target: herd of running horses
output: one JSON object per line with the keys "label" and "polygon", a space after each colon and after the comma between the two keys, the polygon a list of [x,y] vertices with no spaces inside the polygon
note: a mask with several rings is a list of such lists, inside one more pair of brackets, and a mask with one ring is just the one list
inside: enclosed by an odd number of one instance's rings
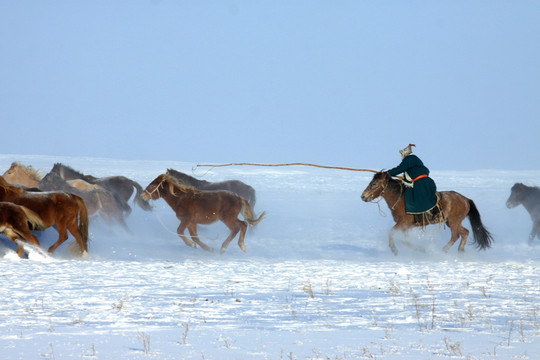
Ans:
{"label": "herd of running horses", "polygon": [[[46,229],[55,225],[59,238],[47,251],[52,254],[71,235],[75,238],[79,253],[85,257],[88,252],[89,216],[100,216],[109,224],[117,223],[128,230],[125,220],[132,210],[129,204],[129,199],[145,211],[153,210],[148,201],[162,198],[170,206],[180,221],[177,232],[186,245],[212,251],[211,247],[202,242],[197,232],[197,224],[211,224],[221,220],[231,231],[221,247],[221,254],[225,251],[232,240],[240,233],[238,243],[241,250],[246,251],[245,238],[248,225],[255,226],[265,217],[265,211],[256,216],[253,209],[256,201],[255,189],[239,180],[212,182],[200,180],[173,169],[159,175],[144,189],[135,181],[124,176],[97,177],[80,172],[60,163],[55,164],[50,172],[43,176],[31,166],[26,166],[16,161],[0,178],[0,231],[17,245],[17,254],[22,257],[25,251],[23,246],[24,242],[40,247],[40,241],[32,231]],[[451,239],[443,250],[448,251],[457,240],[461,238],[458,250],[464,251],[469,232],[461,223],[467,216],[471,224],[474,242],[479,249],[488,249],[493,241],[492,235],[483,225],[474,201],[454,191],[442,191],[438,193],[440,216],[425,221],[405,212],[404,193],[406,189],[403,183],[384,172],[380,172],[375,175],[362,194],[362,200],[368,202],[380,198],[385,200],[396,223],[389,234],[389,245],[394,254],[398,253],[393,234],[397,231],[407,232],[414,227],[444,222],[451,230]],[[529,238],[530,244],[536,236],[540,238],[540,188],[517,183],[512,188],[507,203],[509,209],[523,204],[534,222]],[[189,239],[185,234],[186,228],[190,234]],[[240,212],[244,220],[239,219]]]}

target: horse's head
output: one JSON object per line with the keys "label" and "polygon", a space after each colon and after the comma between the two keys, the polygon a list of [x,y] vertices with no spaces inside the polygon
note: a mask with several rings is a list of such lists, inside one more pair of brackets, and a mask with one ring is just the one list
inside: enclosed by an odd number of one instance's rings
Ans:
{"label": "horse's head", "polygon": [[16,178],[17,174],[16,173],[16,169],[19,164],[20,163],[14,162],[13,162],[8,170],[5,171],[5,172],[2,176],[5,180],[11,184],[16,183],[17,179]]}
{"label": "horse's head", "polygon": [[164,183],[166,182],[167,176],[168,175],[162,174],[161,174],[152,181],[146,188],[141,195],[141,198],[145,201],[149,201],[150,199],[155,200],[159,199],[161,197],[161,193],[164,189]]}
{"label": "horse's head", "polygon": [[373,200],[381,196],[388,185],[389,181],[391,180],[391,176],[386,172],[377,172],[371,181],[363,192],[361,196],[363,201],[368,202]]}
{"label": "horse's head", "polygon": [[25,166],[19,162],[13,162],[10,167],[2,176],[8,183],[13,184],[21,185],[29,187],[35,187],[39,182],[42,176],[31,166]]}
{"label": "horse's head", "polygon": [[46,191],[55,191],[59,190],[61,191],[67,188],[68,188],[66,181],[61,178],[57,173],[51,172],[50,172],[43,177],[39,183],[39,188]]}
{"label": "horse's head", "polygon": [[509,208],[513,208],[519,205],[525,200],[527,193],[527,186],[521,183],[515,183],[511,189],[511,193],[505,205]]}

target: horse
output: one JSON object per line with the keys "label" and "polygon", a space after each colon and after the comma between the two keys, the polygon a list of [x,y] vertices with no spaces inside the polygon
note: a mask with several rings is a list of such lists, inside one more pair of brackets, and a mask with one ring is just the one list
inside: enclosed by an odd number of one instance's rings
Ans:
{"label": "horse", "polygon": [[99,189],[83,190],[71,186],[67,181],[63,179],[57,174],[51,172],[44,176],[38,184],[37,188],[43,191],[62,191],[80,196],[84,201],[87,207],[89,216],[98,214],[110,225],[112,222],[111,218],[116,220],[128,233],[129,229],[125,221],[125,217],[132,209],[119,198],[117,194],[108,191],[100,187]]}
{"label": "horse", "polygon": [[37,246],[40,247],[39,241],[29,228],[29,223],[33,228],[38,227],[43,227],[44,225],[40,217],[35,213],[29,209],[23,206],[20,206],[10,202],[0,202],[0,233],[4,233],[9,239],[17,245],[17,253],[21,258],[25,250],[16,240],[22,240]]}
{"label": "horse", "polygon": [[[459,252],[464,252],[469,232],[470,231],[462,226],[462,221],[469,216],[476,246],[480,249],[485,249],[490,248],[493,241],[492,235],[482,224],[480,215],[474,202],[455,191],[442,191],[437,193],[440,199],[438,205],[443,215],[432,221],[428,222],[432,224],[443,222],[451,229],[451,239],[443,249],[446,253],[461,236],[461,240],[458,248]],[[405,212],[405,204],[404,195],[406,188],[402,181],[394,179],[386,172],[377,172],[373,178],[361,195],[363,201],[368,202],[380,197],[384,199],[391,211],[393,218],[396,223],[392,228],[389,235],[389,245],[393,253],[397,255],[398,251],[395,245],[393,236],[396,231],[408,232],[411,228],[426,225],[424,222],[420,222],[416,220],[414,215]]]}
{"label": "horse", "polygon": [[[157,177],[147,186],[142,195],[146,200],[163,198],[176,214],[180,222],[177,232],[187,246],[194,247],[198,245],[205,250],[212,252],[212,248],[200,241],[197,231],[197,224],[212,224],[219,220],[223,222],[230,230],[230,234],[222,244],[221,253],[223,254],[234,237],[240,232],[238,244],[242,251],[246,252],[244,240],[248,224],[255,227],[265,216],[265,211],[256,219],[252,208],[247,200],[229,191],[219,190],[202,191],[188,186],[178,184],[172,176],[167,174],[162,174]],[[192,240],[187,239],[184,232],[187,227]],[[241,211],[245,221],[241,221],[238,216]]]}
{"label": "horse", "polygon": [[123,176],[95,177],[91,175],[86,175],[66,165],[59,163],[55,163],[51,171],[58,174],[64,179],[69,181],[70,180],[82,179],[89,183],[101,186],[103,188],[119,195],[120,199],[125,202],[127,206],[135,187],[136,193],[133,202],[146,211],[150,211],[152,209],[148,202],[142,199],[141,195],[143,190],[140,184],[135,181]]}
{"label": "horse", "polygon": [[[88,211],[89,216],[99,214],[107,223],[112,224],[111,218],[115,219],[123,228],[129,231],[125,219],[131,210],[117,195],[106,190],[100,186],[88,183],[82,179],[68,181],[64,180],[58,174],[50,172],[43,177],[31,166],[27,166],[15,161],[3,176],[9,183],[22,185],[30,189],[38,189],[42,191],[62,191],[74,194],[80,196],[84,201]],[[79,187],[72,186],[79,183]]]}
{"label": "horse", "polygon": [[88,214],[86,206],[82,198],[76,195],[63,192],[28,192],[17,186],[9,184],[3,177],[0,177],[0,201],[12,202],[12,203],[23,206],[31,210],[38,215],[43,224],[32,230],[42,230],[55,225],[59,235],[58,239],[47,251],[52,254],[60,245],[68,239],[68,231],[75,237],[80,250],[81,255],[85,256],[88,252]]}
{"label": "horse", "polygon": [[510,195],[506,203],[508,208],[514,208],[521,204],[525,207],[529,214],[533,223],[532,229],[529,236],[529,245],[531,245],[535,237],[540,238],[540,188],[525,185],[521,183],[517,183],[512,186]]}
{"label": "horse", "polygon": [[[2,175],[6,181],[12,184],[18,184],[30,188],[37,188],[38,183],[41,181],[42,177],[40,173],[30,165],[26,166],[19,162],[13,162],[8,170]],[[82,190],[103,189],[101,186],[89,183],[81,179],[75,179],[73,180],[67,180],[68,184],[74,187]]]}
{"label": "horse", "polygon": [[211,182],[203,180],[200,180],[174,169],[168,168],[167,174],[175,178],[177,182],[186,186],[190,186],[200,190],[228,190],[242,197],[247,200],[252,208],[254,208],[256,201],[256,197],[254,188],[238,180],[230,180],[218,182]]}

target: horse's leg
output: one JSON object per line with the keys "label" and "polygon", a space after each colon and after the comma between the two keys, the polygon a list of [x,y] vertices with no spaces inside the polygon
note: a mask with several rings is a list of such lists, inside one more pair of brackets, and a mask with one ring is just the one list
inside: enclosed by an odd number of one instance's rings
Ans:
{"label": "horse's leg", "polygon": [[191,247],[196,248],[196,244],[185,236],[184,232],[187,226],[186,227],[186,222],[182,221],[181,222],[177,230],[178,235],[180,236],[185,243],[186,245]]}
{"label": "horse's leg", "polygon": [[59,236],[58,240],[47,250],[51,254],[64,242],[68,239],[67,229],[65,224],[58,224],[57,222],[57,229]]}
{"label": "horse's leg", "polygon": [[240,234],[238,242],[238,246],[240,247],[242,251],[246,252],[246,250],[247,250],[245,245],[244,240],[246,234],[247,228],[247,223],[244,221],[239,221],[240,227]]}
{"label": "horse's leg", "polygon": [[196,243],[202,248],[207,251],[212,252],[215,250],[211,247],[202,242],[199,237],[197,231],[197,224],[193,223],[188,226],[188,230],[190,234],[191,239]]}
{"label": "horse's leg", "polygon": [[18,242],[17,244],[17,239],[18,239],[22,238],[15,232],[11,229],[10,228],[6,228],[4,231],[4,233],[17,247],[17,254],[21,259],[24,253],[24,249]]}
{"label": "horse's leg", "polygon": [[[239,223],[236,223],[232,226],[227,225],[231,231],[227,239],[223,242],[220,253],[223,254],[226,250],[228,246],[232,240],[238,233],[240,230],[240,225],[237,224]],[[243,250],[245,251],[245,245]]]}
{"label": "horse's leg", "polygon": [[456,225],[452,225],[448,224],[449,227],[451,231],[451,238],[447,244],[443,247],[443,251],[446,252],[452,247],[459,237],[459,232],[456,228]]}
{"label": "horse's leg", "polygon": [[464,252],[465,250],[465,246],[467,242],[467,239],[469,235],[469,230],[462,226],[461,227],[460,232],[461,240],[458,249],[459,252]]}
{"label": "horse's leg", "polygon": [[529,236],[529,245],[532,245],[534,239],[537,235],[540,239],[540,220],[533,222],[533,226],[531,230],[531,232]]}
{"label": "horse's leg", "polygon": [[[87,244],[84,243],[82,234],[77,223],[77,217],[74,217],[70,223],[66,226],[69,231],[75,239],[77,243],[79,246],[80,254],[84,257],[88,255],[88,251]],[[67,231],[66,234],[66,241],[68,237]]]}
{"label": "horse's leg", "polygon": [[401,240],[405,246],[416,251],[422,252],[425,253],[426,251],[424,247],[411,243],[407,238],[411,231],[412,227],[410,227],[403,230],[403,233],[405,238]]}
{"label": "horse's leg", "polygon": [[398,223],[391,228],[391,229],[389,233],[389,246],[394,255],[398,255],[398,250],[396,246],[395,245],[394,237],[394,233],[399,230],[401,230]]}

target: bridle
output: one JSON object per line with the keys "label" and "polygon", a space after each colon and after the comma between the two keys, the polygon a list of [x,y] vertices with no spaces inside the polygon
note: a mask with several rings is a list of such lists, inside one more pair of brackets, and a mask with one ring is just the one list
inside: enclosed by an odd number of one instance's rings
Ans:
{"label": "bridle", "polygon": [[143,193],[147,193],[150,197],[150,199],[152,198],[152,194],[157,191],[158,192],[158,196],[161,197],[161,195],[159,189],[162,186],[166,179],[163,179],[150,193],[148,190],[144,190]]}
{"label": "bridle", "polygon": [[[383,189],[379,195],[375,198],[370,201],[371,202],[377,203],[379,207],[379,211],[382,213],[383,213],[381,209],[380,208],[380,204],[379,204],[382,199],[385,192],[389,185],[390,181],[388,179]],[[392,210],[394,210],[401,197],[403,193],[403,188],[404,187],[400,186],[400,193],[395,202],[390,208]]]}

